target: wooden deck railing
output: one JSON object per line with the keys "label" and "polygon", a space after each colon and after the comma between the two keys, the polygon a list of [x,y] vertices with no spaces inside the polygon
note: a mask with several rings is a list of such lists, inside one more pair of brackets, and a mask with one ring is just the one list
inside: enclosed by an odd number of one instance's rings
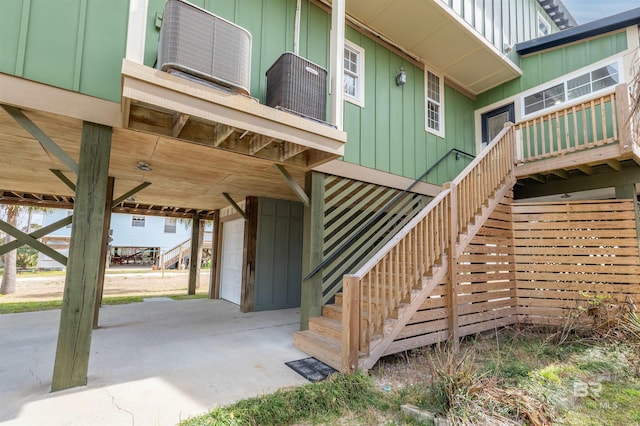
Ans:
{"label": "wooden deck railing", "polygon": [[494,139],[484,152],[468,165],[449,186],[456,195],[457,227],[460,234],[466,232],[468,225],[474,222],[475,217],[481,210],[489,198],[500,186],[506,177],[513,172],[514,162],[515,134],[513,126],[508,124]]}
{"label": "wooden deck railing", "polygon": [[450,186],[439,194],[371,259],[354,274],[343,276],[342,317],[342,371],[352,371],[358,368],[359,353],[369,353],[370,343],[374,337],[384,335],[386,322],[397,313],[402,304],[411,299],[412,291],[423,289],[423,281],[435,266],[444,264],[445,257],[454,253],[458,233],[451,234],[452,228],[467,229],[469,223],[475,219],[475,215],[508,177],[513,175],[514,162],[513,157],[514,128],[510,125],[501,132],[479,157],[475,159]]}
{"label": "wooden deck railing", "polygon": [[615,92],[603,94],[593,98],[546,114],[522,121],[515,126],[520,135],[521,145],[517,161],[524,163],[562,155],[578,151],[586,150],[618,142],[622,139],[620,133],[625,128],[629,128],[626,118],[629,110],[626,84],[617,85]]}

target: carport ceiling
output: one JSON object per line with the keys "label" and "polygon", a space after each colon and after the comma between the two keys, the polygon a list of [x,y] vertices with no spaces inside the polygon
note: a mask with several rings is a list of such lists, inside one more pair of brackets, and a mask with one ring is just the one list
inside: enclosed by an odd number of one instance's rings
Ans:
{"label": "carport ceiling", "polygon": [[[227,192],[237,201],[249,196],[258,196],[294,200],[298,199],[270,161],[191,143],[168,137],[114,127],[113,134],[109,174],[115,178],[115,198],[144,182],[152,184],[135,195],[136,202],[146,205],[187,208],[198,210],[211,210],[224,207],[229,204],[221,193]],[[0,109],[0,190],[68,196],[73,196],[73,192],[51,173],[50,169],[60,170],[74,183],[76,176],[4,111]],[[27,116],[68,154],[77,161],[79,157],[82,124],[80,120],[42,112],[24,111]],[[286,168],[300,185],[304,184],[305,169],[290,165]],[[141,171],[138,167],[139,161],[150,165],[151,171]]]}

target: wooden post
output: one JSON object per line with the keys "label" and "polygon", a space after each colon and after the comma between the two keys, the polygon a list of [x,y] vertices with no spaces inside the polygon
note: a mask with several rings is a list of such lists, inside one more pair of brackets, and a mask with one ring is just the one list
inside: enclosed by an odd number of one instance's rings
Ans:
{"label": "wooden post", "polygon": [[617,122],[620,148],[624,152],[631,152],[633,148],[633,144],[631,128],[631,119],[630,115],[631,111],[631,107],[629,103],[629,98],[628,89],[626,84],[620,84],[615,88]]}
{"label": "wooden post", "polygon": [[243,267],[242,276],[241,297],[240,310],[244,313],[254,311],[255,284],[255,278],[257,255],[257,239],[258,215],[259,201],[257,197],[246,197],[245,208],[246,219],[244,223]]}
{"label": "wooden post", "polygon": [[341,372],[346,373],[352,373],[357,371],[359,366],[360,325],[360,281],[356,276],[348,275],[343,278],[342,329],[342,337]]}
{"label": "wooden post", "polygon": [[219,257],[221,240],[221,234],[220,209],[214,211],[213,227],[212,232],[212,252],[209,282],[209,290],[208,295],[209,299],[219,299],[219,285],[216,284],[219,282],[220,266],[220,255]]}
{"label": "wooden post", "polygon": [[635,184],[625,184],[627,185],[615,186],[615,193],[616,199],[629,199],[633,200],[634,204],[634,208],[636,225],[636,237],[638,245],[640,251],[640,208],[638,204],[637,197],[637,189]]}
{"label": "wooden post", "polygon": [[99,272],[96,295],[96,301],[94,313],[93,327],[94,329],[98,328],[99,318],[99,313],[103,297],[105,273],[107,265],[106,265],[109,248],[109,244],[108,242],[111,219],[113,194],[114,194],[114,183],[115,179],[112,177],[108,177],[107,184],[107,188],[105,201],[104,222],[102,233],[102,244],[100,256]]}
{"label": "wooden post", "polygon": [[[303,277],[307,276],[315,267],[321,263],[323,258],[324,210],[324,174],[317,172],[308,172],[305,177],[305,188],[310,200],[310,205],[304,208],[303,228]],[[308,329],[309,317],[321,316],[322,298],[322,270],[301,284],[301,305],[300,330]]]}
{"label": "wooden post", "polygon": [[448,256],[449,284],[447,295],[447,305],[449,333],[449,339],[452,343],[454,352],[459,352],[459,337],[457,292],[458,272],[458,265],[456,249],[457,241],[459,232],[457,220],[458,215],[457,208],[457,185],[450,183],[445,183],[444,188],[450,188],[449,199],[448,226],[449,226]]}
{"label": "wooden post", "polygon": [[201,223],[200,216],[198,213],[194,213],[192,220],[192,229],[190,250],[189,265],[188,295],[194,295],[195,293],[199,278],[200,270],[200,265],[198,261],[198,252],[202,250],[199,239]]}
{"label": "wooden post", "polygon": [[83,122],[80,157],[69,253],[56,354],[53,372],[52,391],[56,391],[86,384],[94,313],[102,247],[102,239],[94,236],[102,235],[104,223],[112,128],[92,123]]}

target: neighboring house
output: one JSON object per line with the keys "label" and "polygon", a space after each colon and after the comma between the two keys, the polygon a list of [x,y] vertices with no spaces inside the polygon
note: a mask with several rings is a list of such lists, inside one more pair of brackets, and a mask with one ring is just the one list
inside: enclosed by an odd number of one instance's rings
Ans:
{"label": "neighboring house", "polygon": [[[0,20],[6,53],[0,56],[1,149],[7,158],[0,175],[2,201],[73,207],[79,219],[71,244],[100,247],[105,200],[113,212],[214,220],[215,272],[209,295],[236,303],[242,312],[301,307],[301,329],[294,339],[294,345],[341,370],[371,367],[381,356],[522,321],[543,324],[560,322],[580,300],[580,291],[619,292],[638,300],[638,210],[636,201],[640,150],[631,113],[629,85],[637,74],[632,63],[639,53],[640,8],[578,27],[560,0],[316,0],[196,1],[198,8],[173,0],[167,13],[164,0],[72,1],[64,12],[52,3],[15,0],[2,5]],[[101,256],[68,259],[81,267],[93,267]],[[216,27],[199,22],[209,11],[216,15]],[[60,370],[66,368],[65,347],[58,350]],[[76,385],[54,377],[54,389]],[[74,283],[70,276],[67,286],[92,286],[93,282]],[[67,181],[78,181],[76,194]],[[174,30],[185,38],[171,39]],[[127,201],[134,191],[137,202]]]}
{"label": "neighboring house", "polygon": [[[159,266],[160,255],[184,243],[191,238],[191,228],[175,218],[168,217],[148,216],[114,213],[111,218],[110,247],[110,265]],[[71,233],[71,224],[48,235],[48,238],[57,237],[65,237],[55,239],[59,246],[68,253],[68,244]],[[50,212],[43,214],[42,226],[47,226],[72,214],[72,210],[55,209]],[[64,266],[45,255],[40,254],[37,267],[42,269],[55,268],[60,268]],[[210,232],[205,239],[210,248]],[[172,265],[177,268],[185,265]]]}

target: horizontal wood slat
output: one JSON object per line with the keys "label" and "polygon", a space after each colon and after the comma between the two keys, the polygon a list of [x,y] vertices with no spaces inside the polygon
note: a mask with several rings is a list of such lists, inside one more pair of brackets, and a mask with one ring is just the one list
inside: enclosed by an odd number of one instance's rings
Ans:
{"label": "horizontal wood slat", "polygon": [[627,297],[637,303],[640,299],[640,266],[633,200],[606,200],[545,203],[530,203],[514,205],[514,232],[518,304],[518,313],[525,316],[528,323],[543,324],[561,324],[567,320],[567,316],[581,307],[588,307],[589,300],[596,295],[605,295],[618,302],[624,302]]}

